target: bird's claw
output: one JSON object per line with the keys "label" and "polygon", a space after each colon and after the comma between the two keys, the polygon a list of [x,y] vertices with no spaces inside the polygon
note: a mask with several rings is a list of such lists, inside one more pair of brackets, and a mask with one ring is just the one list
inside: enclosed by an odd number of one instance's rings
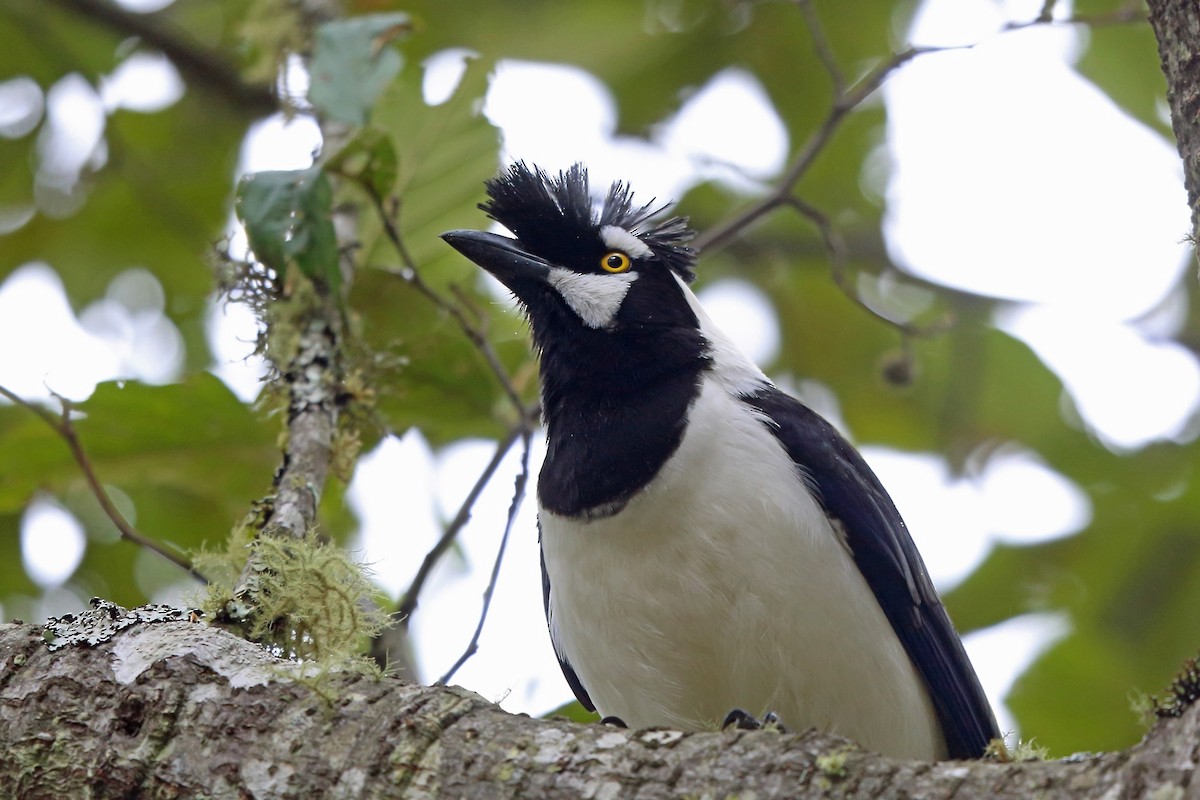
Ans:
{"label": "bird's claw", "polygon": [[779,716],[774,712],[767,712],[760,719],[739,708],[735,708],[728,713],[721,725],[721,730],[771,730],[782,733],[786,733],[787,729],[781,722]]}

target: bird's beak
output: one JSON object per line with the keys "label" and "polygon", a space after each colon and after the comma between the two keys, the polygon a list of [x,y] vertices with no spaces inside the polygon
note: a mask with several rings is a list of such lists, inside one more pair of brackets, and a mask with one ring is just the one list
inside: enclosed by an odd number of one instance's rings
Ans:
{"label": "bird's beak", "polygon": [[551,266],[548,262],[521,249],[515,239],[491,233],[472,230],[456,230],[442,234],[442,239],[479,266],[488,271],[519,297],[522,289],[530,287],[531,283],[544,284],[549,275]]}

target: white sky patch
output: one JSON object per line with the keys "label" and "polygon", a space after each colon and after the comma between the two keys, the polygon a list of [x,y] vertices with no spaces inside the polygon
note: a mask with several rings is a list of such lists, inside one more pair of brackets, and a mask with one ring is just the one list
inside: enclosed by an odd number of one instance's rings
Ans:
{"label": "white sky patch", "polygon": [[117,4],[131,11],[138,13],[152,13],[163,9],[170,5],[175,0],[116,0]]}
{"label": "white sky patch", "polygon": [[930,453],[908,453],[875,446],[861,447],[862,454],[894,500],[939,590],[948,590],[970,574],[987,555],[995,543],[1030,544],[1074,534],[1087,525],[1091,516],[1090,502],[1081,489],[1026,450],[1009,445],[990,454],[977,475],[953,476],[944,458]]}
{"label": "white sky patch", "polygon": [[119,365],[117,354],[102,342],[86,332],[76,318],[67,300],[61,280],[56,272],[43,263],[35,262],[19,267],[0,286],[0,340],[11,344],[0,348],[0,383],[26,399],[48,399],[52,391],[74,400],[85,400],[99,382],[116,376]]}
{"label": "white sky patch", "polygon": [[105,296],[85,307],[79,317],[81,326],[92,335],[108,344],[118,359],[117,377],[131,378],[152,384],[162,384],[176,380],[182,368],[184,353],[182,336],[171,320],[164,315],[165,295],[157,277],[144,268],[133,268],[118,274],[110,283]]}
{"label": "white sky patch", "polygon": [[964,637],[964,646],[993,707],[1001,733],[1019,732],[1015,720],[1003,702],[1018,677],[1042,654],[1070,632],[1070,623],[1065,614],[1047,613],[1031,613],[1012,618],[989,628],[974,632]]}
{"label": "white sky patch", "polygon": [[666,151],[683,155],[693,162],[704,178],[717,178],[744,191],[758,189],[757,183],[770,179],[782,170],[788,156],[789,140],[786,128],[776,112],[764,89],[755,76],[743,69],[728,68],[718,73],[688,98],[675,116],[665,123],[656,138]]}
{"label": "white sky patch", "polygon": [[215,361],[209,371],[219,378],[244,402],[252,402],[258,395],[262,387],[262,379],[269,369],[264,358],[254,354],[257,339],[259,324],[254,311],[244,304],[210,300],[206,326],[207,339]]}
{"label": "white sky patch", "polygon": [[864,446],[859,450],[895,502],[926,564],[931,578],[942,592],[956,585],[983,561],[991,547],[986,524],[981,512],[978,492],[970,483],[952,476],[944,459],[937,455],[926,453],[907,453],[875,446]]}
{"label": "white sky patch", "polygon": [[56,503],[44,497],[37,497],[26,509],[22,517],[20,529],[22,561],[31,579],[44,589],[50,589],[61,585],[75,572],[82,560],[85,548],[85,536],[81,525],[75,517]]}
{"label": "white sky patch", "polygon": [[[375,574],[375,579],[392,598],[398,598],[408,587],[423,558],[440,535],[439,524],[434,512],[432,474],[433,456],[424,438],[414,428],[400,438],[388,436],[358,461],[346,498],[360,520],[359,532],[349,549],[359,552]],[[427,605],[422,601],[421,614]],[[464,474],[465,481],[474,479]]]}
{"label": "white sky patch", "polygon": [[[1185,247],[1179,239],[1190,228],[1178,154],[1162,136],[1124,114],[1105,94],[1070,68],[1068,62],[1078,47],[1074,28],[1040,26],[989,38],[970,50],[925,55],[909,63],[885,84],[892,172],[887,191],[886,237],[893,256],[911,272],[943,284],[993,296],[1084,307],[1112,319],[1132,318],[1155,306],[1177,282],[1184,267]],[[997,10],[986,0],[935,0],[923,7],[914,32],[918,40],[947,5],[963,4],[986,18]],[[955,39],[943,24],[934,40]]]}
{"label": "white sky patch", "polygon": [[76,72],[63,77],[50,88],[46,95],[47,120],[39,134],[38,151],[40,158],[38,180],[60,188],[68,187],[75,183],[81,170],[101,149],[105,124],[105,115],[102,102],[90,83]]}
{"label": "white sky patch", "polygon": [[289,120],[282,114],[275,114],[252,125],[243,141],[238,168],[238,174],[261,171],[303,169],[312,165],[314,155],[320,148],[322,139],[318,125],[310,116],[294,116]]}
{"label": "white sky patch", "polygon": [[110,113],[120,108],[147,113],[163,110],[176,102],[184,95],[185,86],[176,68],[165,56],[157,52],[137,52],[122,60],[112,74],[101,78],[100,85],[100,97],[106,111]]}
{"label": "white sky patch", "polygon": [[1026,545],[1057,538],[1082,529],[1090,523],[1092,512],[1090,500],[1078,486],[1048,466],[1034,453],[1011,445],[989,455],[983,473],[976,478],[979,500],[975,512],[986,520],[995,540],[1016,545]]}
{"label": "white sky patch", "polygon": [[722,330],[746,356],[760,366],[770,364],[778,356],[781,340],[777,315],[768,297],[752,283],[738,279],[722,279],[704,287],[697,296],[716,326]]}
{"label": "white sky patch", "polygon": [[624,253],[634,258],[644,258],[652,255],[651,249],[640,239],[629,231],[614,225],[607,225],[600,228],[600,235],[606,246]]}
{"label": "white sky patch", "polygon": [[474,51],[464,48],[451,48],[432,54],[421,64],[424,69],[422,86],[423,98],[428,105],[435,106],[442,104],[451,98],[464,76],[470,59],[478,55]]}
{"label": "white sky patch", "polygon": [[41,120],[45,105],[45,98],[39,85],[29,76],[19,76],[14,78],[0,82],[0,136],[14,139],[22,137],[33,131]]}
{"label": "white sky patch", "polygon": [[997,326],[1027,343],[1044,363],[1059,375],[1087,427],[1111,447],[1133,450],[1154,440],[1184,437],[1200,404],[1200,367],[1194,354],[1175,341],[1148,341],[1135,327],[1104,319],[1083,311],[1031,306],[1000,313]]}
{"label": "white sky patch", "polygon": [[[572,698],[553,653],[542,605],[534,488],[544,453],[544,434],[539,431],[533,435],[528,493],[512,530],[478,653],[452,679],[513,711],[544,713]],[[498,547],[519,467],[519,443],[508,455],[475,506],[473,516],[458,538],[459,550],[446,558],[429,586],[412,623],[421,675],[430,680],[437,678],[457,659],[469,640],[480,611],[481,597]],[[455,514],[470,486],[494,454],[495,443],[470,440],[447,447],[437,459],[435,492],[443,519]]]}
{"label": "white sky patch", "polygon": [[581,274],[564,268],[551,268],[547,282],[553,286],[586,325],[595,329],[603,329],[611,326],[633,282],[639,275],[634,272],[615,274]]}

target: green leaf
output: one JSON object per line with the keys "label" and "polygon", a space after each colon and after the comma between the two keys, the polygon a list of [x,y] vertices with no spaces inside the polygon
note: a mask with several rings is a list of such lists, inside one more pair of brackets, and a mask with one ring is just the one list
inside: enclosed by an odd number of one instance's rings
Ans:
{"label": "green leaf", "polygon": [[308,96],[313,105],[327,118],[355,125],[363,125],[377,96],[402,67],[403,59],[398,51],[388,45],[410,32],[411,27],[408,15],[400,12],[364,16],[329,22],[318,27],[309,71],[311,80]]}
{"label": "green leaf", "polygon": [[369,127],[362,130],[325,163],[325,169],[360,184],[378,198],[388,197],[395,185],[399,172],[398,158],[390,137],[378,128]]}
{"label": "green leaf", "polygon": [[589,712],[578,700],[573,700],[543,715],[542,719],[564,718],[575,722],[586,723],[595,723],[599,721],[599,715],[595,712]]}
{"label": "green leaf", "polygon": [[[82,445],[101,483],[115,485],[132,494],[136,487],[174,487],[207,498],[208,510],[231,523],[267,484],[276,458],[272,432],[214,376],[201,372],[181,384],[162,386],[115,382],[100,384],[91,398],[76,407],[83,416],[73,423]],[[5,452],[22,454],[20,458],[0,459],[0,510],[17,509],[41,488],[63,494],[83,477],[65,442],[48,425],[24,409],[0,408],[0,428]]]}
{"label": "green leaf", "polygon": [[245,226],[251,248],[260,261],[282,275],[293,262],[306,276],[330,289],[335,296],[340,288],[340,272],[336,237],[332,221],[332,188],[321,167],[315,166],[304,170],[260,172],[246,176],[238,185],[236,213]]}

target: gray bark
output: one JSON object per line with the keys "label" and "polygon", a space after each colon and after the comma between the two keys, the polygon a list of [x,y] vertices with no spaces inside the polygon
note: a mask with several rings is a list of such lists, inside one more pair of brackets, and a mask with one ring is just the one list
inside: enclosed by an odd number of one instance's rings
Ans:
{"label": "gray bark", "polygon": [[814,733],[633,731],[512,715],[463,688],[428,687],[346,672],[304,675],[295,665],[273,659],[259,647],[220,630],[184,621],[133,625],[97,643],[68,644],[52,652],[40,627],[0,625],[0,797],[28,800],[71,798],[544,798],[863,797],[1028,797],[1200,798],[1200,785],[1190,781],[1200,746],[1200,714],[1194,706],[1180,718],[1160,722],[1141,744],[1126,751],[1059,761],[1010,764],[967,762],[920,763],[882,759],[837,738]]}
{"label": "gray bark", "polygon": [[1148,0],[1150,19],[1159,47],[1160,62],[1166,78],[1168,103],[1170,108],[1173,128],[1183,163],[1188,200],[1192,212],[1193,238],[1200,232],[1200,5],[1194,0]]}

